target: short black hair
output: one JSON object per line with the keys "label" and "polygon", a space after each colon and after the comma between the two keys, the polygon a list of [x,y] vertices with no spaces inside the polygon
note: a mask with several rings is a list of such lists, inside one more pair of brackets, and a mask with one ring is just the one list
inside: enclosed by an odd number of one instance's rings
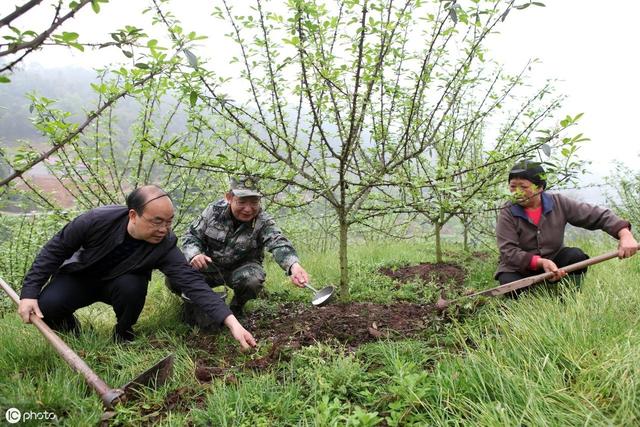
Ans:
{"label": "short black hair", "polygon": [[171,197],[166,192],[156,185],[144,185],[146,186],[139,187],[133,190],[126,198],[126,202],[128,209],[132,209],[139,215],[143,215],[144,208],[148,203],[162,197],[168,197],[171,201]]}

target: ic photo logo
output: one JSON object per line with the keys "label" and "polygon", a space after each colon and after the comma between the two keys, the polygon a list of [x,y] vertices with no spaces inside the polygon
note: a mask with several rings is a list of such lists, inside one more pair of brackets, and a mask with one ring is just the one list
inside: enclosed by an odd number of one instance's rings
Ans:
{"label": "ic photo logo", "polygon": [[23,412],[18,409],[14,407],[8,408],[5,413],[5,417],[6,421],[10,424],[15,424],[21,422],[36,420],[57,420],[57,416],[54,412],[42,411],[37,412],[33,411],[27,411]]}
{"label": "ic photo logo", "polygon": [[14,424],[20,422],[21,420],[22,415],[20,410],[12,407],[6,410],[5,415],[6,421],[10,424]]}

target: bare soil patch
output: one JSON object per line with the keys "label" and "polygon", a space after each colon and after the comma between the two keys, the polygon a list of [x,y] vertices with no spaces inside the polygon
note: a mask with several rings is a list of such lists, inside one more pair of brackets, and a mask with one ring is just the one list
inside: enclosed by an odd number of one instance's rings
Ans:
{"label": "bare soil patch", "polygon": [[478,251],[476,251],[471,253],[472,257],[473,257],[482,261],[487,261],[491,259],[494,255],[490,253],[486,252]]}
{"label": "bare soil patch", "polygon": [[[347,350],[352,351],[363,344],[382,339],[407,338],[425,333],[436,319],[437,312],[433,304],[418,304],[401,302],[390,304],[358,303],[335,303],[319,308],[299,303],[286,303],[269,312],[253,312],[242,322],[259,342],[271,344],[267,353],[256,358],[244,362],[241,367],[257,370],[266,369],[281,360],[286,360],[292,350],[318,343],[325,343],[346,346]],[[194,334],[188,338],[191,346],[201,351],[201,357],[196,359],[195,377],[202,383],[210,382],[215,378],[223,378],[225,382],[232,383],[237,381],[231,370],[238,367],[239,352],[234,348],[222,355],[215,339],[205,334]]]}
{"label": "bare soil patch", "polygon": [[381,267],[378,272],[391,278],[400,283],[406,283],[412,281],[419,280],[427,283],[434,282],[439,285],[443,286],[451,282],[457,288],[462,288],[466,277],[466,270],[461,266],[454,263],[419,263],[421,264],[400,267],[396,268],[388,267]]}
{"label": "bare soil patch", "polygon": [[[267,352],[249,360],[235,348],[222,350],[213,338],[202,333],[190,335],[187,339],[191,347],[197,349],[195,376],[200,383],[208,383],[219,377],[229,384],[238,381],[233,373],[238,368],[262,370],[290,357],[292,350],[318,343],[343,346],[352,351],[364,344],[381,339],[402,339],[428,335],[434,331],[433,323],[443,321],[442,313],[437,310],[434,304],[420,304],[405,302],[397,302],[389,304],[380,304],[361,302],[333,303],[323,307],[314,307],[309,304],[295,303],[284,303],[270,310],[253,311],[241,322],[261,344],[270,344]],[[384,268],[379,271],[403,283],[417,279],[430,283],[436,281],[441,289],[456,290],[462,289],[466,273],[461,266],[452,263],[422,264],[393,269]]]}
{"label": "bare soil patch", "polygon": [[409,333],[424,330],[434,309],[432,304],[396,303],[388,304],[354,303],[335,303],[319,308],[302,304],[283,304],[276,313],[253,313],[247,323],[250,330],[254,331],[257,338],[282,343],[286,342],[299,346],[311,345],[320,342],[336,342],[354,348],[382,337],[405,336]]}

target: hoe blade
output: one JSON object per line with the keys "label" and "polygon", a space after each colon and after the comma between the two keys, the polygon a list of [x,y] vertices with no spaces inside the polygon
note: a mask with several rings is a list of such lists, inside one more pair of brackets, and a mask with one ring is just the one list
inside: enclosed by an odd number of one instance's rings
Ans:
{"label": "hoe blade", "polygon": [[128,383],[123,386],[122,388],[128,396],[143,387],[151,387],[155,388],[164,384],[171,374],[172,373],[174,358],[173,354],[170,354],[164,358]]}

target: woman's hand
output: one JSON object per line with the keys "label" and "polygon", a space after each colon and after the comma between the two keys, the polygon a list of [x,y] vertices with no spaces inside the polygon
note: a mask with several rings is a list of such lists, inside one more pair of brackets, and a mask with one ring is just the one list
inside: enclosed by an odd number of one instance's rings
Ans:
{"label": "woman's hand", "polygon": [[566,270],[558,268],[556,264],[551,260],[543,258],[539,258],[538,263],[538,268],[542,268],[545,272],[549,272],[554,273],[554,276],[549,280],[554,281],[558,281],[563,277],[567,275]]}
{"label": "woman's hand", "polygon": [[638,248],[638,244],[631,232],[628,228],[623,228],[618,234],[619,238],[618,255],[619,258],[627,258],[633,256],[637,252]]}

